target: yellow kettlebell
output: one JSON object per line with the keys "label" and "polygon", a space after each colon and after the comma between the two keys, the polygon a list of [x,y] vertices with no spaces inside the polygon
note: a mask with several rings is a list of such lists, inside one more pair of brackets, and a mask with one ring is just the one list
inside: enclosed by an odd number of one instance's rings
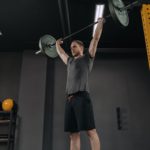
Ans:
{"label": "yellow kettlebell", "polygon": [[10,112],[12,109],[14,105],[14,103],[13,99],[9,98],[5,99],[2,101],[2,109],[5,111]]}

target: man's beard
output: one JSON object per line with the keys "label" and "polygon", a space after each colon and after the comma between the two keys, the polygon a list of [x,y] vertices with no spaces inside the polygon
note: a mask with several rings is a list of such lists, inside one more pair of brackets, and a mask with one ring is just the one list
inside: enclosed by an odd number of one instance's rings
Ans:
{"label": "man's beard", "polygon": [[72,53],[73,57],[76,57],[80,55],[80,52],[75,52],[77,53]]}
{"label": "man's beard", "polygon": [[75,57],[76,57],[80,54],[76,53],[72,55],[74,56]]}

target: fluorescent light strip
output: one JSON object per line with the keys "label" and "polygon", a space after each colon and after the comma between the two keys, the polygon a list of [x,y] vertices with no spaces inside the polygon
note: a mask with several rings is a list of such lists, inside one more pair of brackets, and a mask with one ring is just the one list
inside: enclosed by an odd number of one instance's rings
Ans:
{"label": "fluorescent light strip", "polygon": [[[94,22],[95,22],[99,19],[97,18],[102,18],[103,17],[105,5],[103,4],[97,4],[95,8],[95,15]],[[96,23],[93,27],[93,36],[97,25]]]}
{"label": "fluorescent light strip", "polygon": [[3,34],[0,30],[0,36],[4,35]]}

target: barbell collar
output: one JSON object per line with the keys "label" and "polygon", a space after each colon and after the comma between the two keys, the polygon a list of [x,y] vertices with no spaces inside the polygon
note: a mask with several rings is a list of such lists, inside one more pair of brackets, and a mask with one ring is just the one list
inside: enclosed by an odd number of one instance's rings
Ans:
{"label": "barbell collar", "polygon": [[37,55],[39,54],[42,53],[42,50],[39,50],[34,53]]}

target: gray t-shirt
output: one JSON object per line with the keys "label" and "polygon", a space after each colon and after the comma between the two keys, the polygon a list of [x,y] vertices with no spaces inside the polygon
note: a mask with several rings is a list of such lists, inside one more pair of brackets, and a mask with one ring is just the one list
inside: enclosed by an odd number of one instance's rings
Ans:
{"label": "gray t-shirt", "polygon": [[79,91],[85,91],[89,92],[89,85],[88,81],[89,77],[89,74],[92,69],[94,58],[93,58],[88,54],[90,53],[87,53],[82,56],[76,59],[73,57],[68,57],[67,64],[67,77],[66,92],[67,94],[71,94],[75,93]]}

